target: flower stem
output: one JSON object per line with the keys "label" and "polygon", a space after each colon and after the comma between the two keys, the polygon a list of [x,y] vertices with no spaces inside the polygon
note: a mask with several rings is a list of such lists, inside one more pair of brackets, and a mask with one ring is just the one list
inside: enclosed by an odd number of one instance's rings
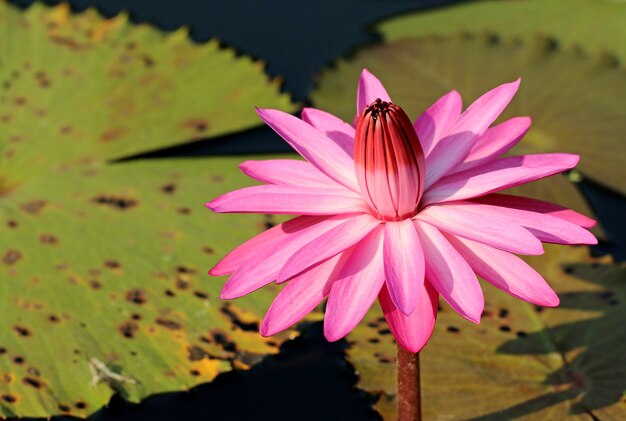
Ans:
{"label": "flower stem", "polygon": [[421,403],[420,380],[419,353],[413,353],[406,350],[398,344],[397,349],[397,372],[398,376],[397,391],[397,409],[398,421],[421,421]]}

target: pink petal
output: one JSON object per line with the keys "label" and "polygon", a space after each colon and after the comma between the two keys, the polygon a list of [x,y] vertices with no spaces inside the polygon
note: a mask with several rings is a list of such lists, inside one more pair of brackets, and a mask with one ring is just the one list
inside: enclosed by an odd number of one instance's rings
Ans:
{"label": "pink petal", "polygon": [[420,220],[415,221],[424,251],[426,266],[426,277],[449,304],[463,317],[475,323],[479,323],[484,306],[484,299],[478,280],[465,260],[436,228]]}
{"label": "pink petal", "polygon": [[335,116],[324,111],[312,108],[304,108],[301,113],[302,119],[323,133],[338,144],[351,158],[354,154],[354,141],[355,131],[354,127]]}
{"label": "pink petal", "polygon": [[383,229],[379,228],[370,234],[351,249],[345,252],[341,262],[342,266],[333,285],[327,303],[324,324],[324,335],[330,341],[335,341],[347,335],[359,322],[371,306],[379,292],[384,282],[383,259],[382,255],[383,243]]}
{"label": "pink petal", "polygon": [[584,228],[591,228],[596,225],[596,221],[584,215],[572,210],[559,205],[535,199],[511,195],[501,194],[490,194],[473,200],[481,203],[541,213],[549,215],[571,222]]}
{"label": "pink petal", "polygon": [[292,277],[314,264],[337,254],[352,246],[360,241],[373,230],[380,225],[381,221],[368,214],[361,214],[348,219],[339,225],[329,230],[317,237],[294,253],[284,265],[278,274],[277,281],[280,283]]}
{"label": "pink petal", "polygon": [[481,136],[506,107],[515,94],[519,86],[520,80],[502,85],[486,93],[476,100],[457,120],[446,135],[437,145],[427,157],[425,188],[427,188],[449,173],[451,169],[463,161],[473,146],[477,137]]}
{"label": "pink petal", "polygon": [[343,187],[334,180],[328,177],[311,164],[305,161],[289,159],[272,159],[274,160],[252,161],[244,161],[239,167],[246,175],[257,180],[271,184],[296,187],[303,187],[341,189]]}
{"label": "pink petal", "polygon": [[[233,273],[235,271],[248,260],[254,259],[257,254],[264,254],[268,249],[272,249],[276,247],[295,233],[311,227],[329,218],[328,216],[300,216],[273,227],[252,238],[239,246],[230,252],[213,267],[208,273],[213,276],[220,276]],[[334,221],[339,218],[333,218]]]}
{"label": "pink petal", "polygon": [[478,139],[463,162],[454,168],[454,172],[460,172],[495,160],[505,153],[518,143],[526,133],[530,127],[532,120],[528,117],[515,117],[489,129]]}
{"label": "pink petal", "polygon": [[431,335],[435,325],[438,305],[438,299],[439,295],[429,282],[418,285],[418,302],[413,312],[408,316],[404,314],[396,308],[385,285],[384,284],[379,294],[379,301],[387,322],[392,333],[399,344],[409,351],[414,352],[418,352],[425,346]]}
{"label": "pink petal", "polygon": [[417,134],[425,156],[427,157],[433,149],[450,128],[453,123],[457,120],[461,113],[462,105],[461,97],[457,91],[451,91],[440,98],[423,113],[414,123],[414,128]]}
{"label": "pink petal", "polygon": [[504,158],[443,178],[429,189],[424,195],[422,201],[424,205],[441,202],[473,198],[533,181],[549,176],[563,172],[572,168],[578,163],[579,158],[576,154],[549,154],[525,155]]}
{"label": "pink petal", "polygon": [[[544,242],[563,244],[597,244],[597,239],[587,230],[573,223],[545,214],[523,210],[471,202],[461,202],[455,205],[456,209],[461,209],[483,215],[487,220],[491,218],[502,218],[515,225],[520,225],[528,229],[535,237]],[[476,240],[481,241],[475,238],[469,238]],[[516,251],[504,249],[507,251]]]}
{"label": "pink petal", "polygon": [[263,213],[286,214],[328,215],[344,213],[360,213],[369,211],[369,206],[359,194],[346,189],[317,189],[306,187],[298,187],[271,185],[261,185],[241,189],[227,193],[206,204],[212,211],[220,213]]}
{"label": "pink petal", "polygon": [[221,299],[233,299],[238,298],[266,285],[276,279],[281,268],[293,254],[310,241],[345,221],[346,217],[330,217],[322,220],[313,225],[305,226],[301,228],[285,223],[282,228],[284,234],[276,236],[271,244],[260,250],[255,250],[243,264],[237,268],[225,284],[221,293]]}
{"label": "pink petal", "polygon": [[444,231],[490,245],[499,249],[515,253],[533,255],[543,254],[543,248],[541,242],[530,232],[521,226],[518,221],[507,219],[493,212],[488,215],[479,213],[471,206],[463,206],[463,202],[453,202],[448,205],[436,205],[430,206],[420,212],[416,218],[426,222]]}
{"label": "pink petal", "polygon": [[451,235],[446,235],[450,242],[469,264],[476,273],[494,286],[515,297],[541,306],[553,307],[559,305],[559,298],[542,277],[533,269],[521,259],[509,253],[469,240]]}
{"label": "pink petal", "polygon": [[288,328],[297,322],[310,312],[329,294],[333,281],[333,274],[336,269],[342,254],[341,253],[312,267],[290,280],[279,293],[274,300],[261,324],[260,331],[263,336],[271,336]]}
{"label": "pink petal", "polygon": [[386,282],[388,286],[390,295],[395,305],[403,313],[407,315],[411,314],[420,300],[419,294],[423,292],[424,275],[425,267],[423,251],[416,229],[412,220],[406,219],[402,221],[385,223],[384,234],[383,256]]}
{"label": "pink petal", "polygon": [[363,69],[359,81],[357,95],[357,109],[356,113],[357,118],[363,110],[371,103],[378,98],[384,101],[390,102],[391,100],[384,87],[380,81],[371,73],[367,69]]}
{"label": "pink petal", "polygon": [[343,185],[355,191],[359,191],[354,171],[354,163],[352,157],[346,154],[340,146],[321,132],[309,124],[291,115],[278,110],[264,109],[257,109],[258,115],[277,133],[286,141],[302,156],[326,175]]}

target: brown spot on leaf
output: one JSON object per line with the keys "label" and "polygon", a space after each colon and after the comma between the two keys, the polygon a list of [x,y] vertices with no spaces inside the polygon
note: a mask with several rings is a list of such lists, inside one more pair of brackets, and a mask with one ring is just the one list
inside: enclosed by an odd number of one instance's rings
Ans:
{"label": "brown spot on leaf", "polygon": [[16,364],[20,365],[24,364],[25,360],[25,358],[21,356],[17,356],[13,358],[13,362]]}
{"label": "brown spot on leaf", "polygon": [[8,220],[6,224],[9,228],[15,228],[19,225],[17,221],[13,220]]}
{"label": "brown spot on leaf", "polygon": [[199,371],[194,369],[195,370],[190,370],[190,375],[196,377],[200,375],[200,372]]}
{"label": "brown spot on leaf", "polygon": [[59,130],[61,134],[70,134],[68,133],[72,132],[72,126],[66,125],[64,126],[62,126]]}
{"label": "brown spot on leaf", "polygon": [[59,410],[63,412],[69,412],[71,411],[71,407],[67,405],[60,403],[58,405]]}
{"label": "brown spot on leaf", "polygon": [[126,300],[135,304],[139,305],[143,304],[147,301],[147,297],[145,292],[143,290],[139,289],[131,289],[133,290],[129,290],[126,294]]}
{"label": "brown spot on leaf", "polygon": [[188,348],[187,346],[188,356],[188,360],[193,362],[203,360],[206,356],[208,359],[209,355],[209,354],[201,348],[197,346],[189,346]]}
{"label": "brown spot on leaf", "polygon": [[7,383],[7,384],[12,382],[13,379],[10,373],[4,373],[2,376],[2,382]]}
{"label": "brown spot on leaf", "polygon": [[138,201],[134,199],[130,198],[125,198],[108,195],[100,195],[93,198],[92,201],[97,204],[109,206],[121,210],[125,210],[133,207],[137,205]]}
{"label": "brown spot on leaf", "polygon": [[80,401],[75,404],[75,407],[80,410],[87,408],[87,404],[84,402]]}
{"label": "brown spot on leaf", "polygon": [[228,317],[233,324],[239,328],[244,331],[258,331],[259,325],[257,321],[248,322],[244,321],[230,305],[227,303],[222,306],[220,310],[224,315]]}
{"label": "brown spot on leaf", "polygon": [[202,252],[210,255],[213,254],[214,254],[214,249],[210,247],[206,246],[202,248]]}
{"label": "brown spot on leaf", "polygon": [[6,354],[7,353],[7,349],[4,347],[0,347],[0,355]]}
{"label": "brown spot on leaf", "polygon": [[0,122],[7,123],[11,121],[12,119],[12,115],[6,114],[0,116]]}
{"label": "brown spot on leaf", "polygon": [[183,326],[178,322],[160,317],[155,319],[155,322],[159,325],[171,330],[180,330]]}
{"label": "brown spot on leaf", "polygon": [[7,394],[3,394],[2,396],[2,400],[10,404],[17,402],[17,398],[15,395]]}
{"label": "brown spot on leaf", "polygon": [[22,253],[17,250],[11,249],[6,251],[2,258],[3,263],[7,265],[12,265],[19,261],[22,257]]}
{"label": "brown spot on leaf", "polygon": [[40,374],[39,370],[34,367],[29,367],[27,371],[27,372],[33,376],[35,376],[39,377],[40,375]]}
{"label": "brown spot on leaf", "polygon": [[126,321],[119,326],[118,329],[120,332],[125,338],[132,339],[138,331],[139,327],[136,323],[130,321]]}
{"label": "brown spot on leaf", "polygon": [[22,106],[26,104],[27,101],[25,97],[16,97],[14,101],[14,105],[18,106]]}
{"label": "brown spot on leaf", "polygon": [[195,274],[197,271],[194,269],[181,265],[176,268],[176,270],[177,272],[183,274]]}
{"label": "brown spot on leaf", "polygon": [[42,209],[46,206],[47,202],[43,200],[36,200],[29,202],[25,203],[20,206],[21,210],[29,214],[35,215],[40,213]]}
{"label": "brown spot on leaf", "polygon": [[189,277],[183,274],[184,275],[179,275],[176,280],[176,287],[179,289],[184,290],[188,288],[189,286]]}
{"label": "brown spot on leaf", "polygon": [[209,294],[205,293],[206,292],[196,290],[193,294],[198,298],[203,299],[207,299],[209,298]]}
{"label": "brown spot on leaf", "polygon": [[58,243],[58,241],[57,237],[52,234],[41,234],[39,238],[41,243],[43,244],[50,245],[54,245]]}
{"label": "brown spot on leaf", "polygon": [[32,334],[30,330],[26,327],[18,325],[15,325],[13,328],[18,335],[24,337],[28,337]]}
{"label": "brown spot on leaf", "polygon": [[131,316],[131,319],[134,320],[141,320],[142,318],[142,316],[141,315],[137,313],[133,313]]}
{"label": "brown spot on leaf", "polygon": [[459,333],[460,331],[458,327],[452,326],[448,326],[447,329],[448,332],[453,333]]}
{"label": "brown spot on leaf", "polygon": [[236,352],[236,344],[228,338],[228,335],[219,329],[214,329],[210,332],[213,342],[221,346],[225,351],[232,352]]}
{"label": "brown spot on leaf", "polygon": [[117,127],[119,128],[114,128],[107,130],[100,135],[100,140],[103,142],[110,142],[115,140],[119,138],[124,135],[127,131],[127,129],[122,127]]}
{"label": "brown spot on leaf", "polygon": [[183,215],[187,215],[191,213],[191,210],[188,208],[184,207],[182,208],[178,208],[177,211],[178,213]]}
{"label": "brown spot on leaf", "polygon": [[175,297],[176,295],[176,293],[171,290],[168,289],[164,291],[164,294],[169,297]]}
{"label": "brown spot on leaf", "polygon": [[102,288],[102,283],[97,280],[93,279],[89,281],[89,284],[92,289],[98,290]]}
{"label": "brown spot on leaf", "polygon": [[118,261],[112,260],[107,260],[104,262],[104,266],[110,269],[117,269],[121,267],[121,265]]}
{"label": "brown spot on leaf", "polygon": [[24,384],[38,389],[42,387],[42,383],[40,380],[33,378],[29,377],[25,377],[24,376],[23,381]]}
{"label": "brown spot on leaf", "polygon": [[48,320],[53,323],[57,323],[60,322],[60,318],[57,316],[53,314],[52,314],[48,316]]}
{"label": "brown spot on leaf", "polygon": [[148,55],[146,54],[142,54],[141,57],[142,62],[143,62],[146,67],[153,67],[155,63],[154,59]]}
{"label": "brown spot on leaf", "polygon": [[173,183],[168,183],[162,186],[161,187],[161,191],[166,194],[173,194],[176,190],[176,185]]}
{"label": "brown spot on leaf", "polygon": [[184,128],[190,129],[198,133],[202,133],[208,130],[209,126],[209,122],[205,119],[195,118],[197,119],[192,119],[185,121],[182,125],[183,129]]}

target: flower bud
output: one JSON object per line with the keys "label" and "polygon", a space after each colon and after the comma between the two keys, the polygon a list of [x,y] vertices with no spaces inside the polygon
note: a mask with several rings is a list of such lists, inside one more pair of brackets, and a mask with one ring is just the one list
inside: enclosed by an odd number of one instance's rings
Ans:
{"label": "flower bud", "polygon": [[382,220],[399,221],[416,215],[418,203],[422,195],[425,175],[423,151],[415,131],[408,117],[402,108],[392,103],[376,99],[360,115],[356,126],[354,160],[357,179],[363,195],[376,215]]}

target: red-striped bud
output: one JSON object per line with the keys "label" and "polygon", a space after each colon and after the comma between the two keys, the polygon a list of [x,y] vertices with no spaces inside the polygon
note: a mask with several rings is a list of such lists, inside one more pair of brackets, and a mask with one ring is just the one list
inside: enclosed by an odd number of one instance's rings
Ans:
{"label": "red-striped bud", "polygon": [[422,195],[425,175],[424,155],[418,138],[408,117],[402,108],[392,103],[376,99],[360,115],[356,127],[354,159],[357,179],[363,195],[376,215],[383,220],[395,221],[409,218],[416,214],[418,203]]}

